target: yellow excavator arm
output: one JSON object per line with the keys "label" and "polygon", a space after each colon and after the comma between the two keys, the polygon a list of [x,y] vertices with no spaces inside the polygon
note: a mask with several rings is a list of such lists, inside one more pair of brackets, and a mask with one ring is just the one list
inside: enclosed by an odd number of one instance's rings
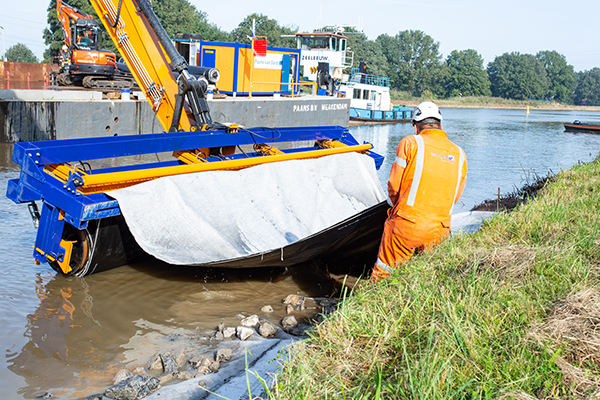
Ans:
{"label": "yellow excavator arm", "polygon": [[[146,0],[90,0],[90,1],[106,30],[117,47],[141,90],[142,90],[165,131],[191,131],[203,128],[206,124],[211,123],[209,114],[207,113],[208,120],[199,120],[198,115],[195,116],[193,105],[183,106],[183,99],[177,105],[177,97],[180,92],[179,86],[196,82],[187,72],[187,63],[176,51],[154,13]],[[180,80],[179,85],[173,73],[172,68],[179,72]],[[199,95],[204,101],[204,94]]]}

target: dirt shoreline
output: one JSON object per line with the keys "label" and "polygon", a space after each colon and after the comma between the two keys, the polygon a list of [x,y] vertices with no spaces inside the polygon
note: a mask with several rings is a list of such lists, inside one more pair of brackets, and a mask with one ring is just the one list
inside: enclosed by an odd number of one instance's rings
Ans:
{"label": "dirt shoreline", "polygon": [[[526,110],[528,102],[529,103],[530,111],[542,110],[563,111],[600,111],[600,107],[596,106],[581,106],[557,104],[553,103],[551,104],[534,101],[529,102],[525,101],[517,104],[508,104],[484,102],[465,102],[453,100],[445,100],[440,99],[436,100],[432,100],[441,108],[453,108],[476,109],[519,109]],[[392,105],[402,105],[410,107],[415,107],[423,100],[417,99],[415,100],[392,100]]]}

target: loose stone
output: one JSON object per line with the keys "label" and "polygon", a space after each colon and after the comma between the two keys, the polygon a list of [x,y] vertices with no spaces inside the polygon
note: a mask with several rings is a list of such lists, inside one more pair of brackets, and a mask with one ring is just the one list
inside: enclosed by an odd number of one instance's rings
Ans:
{"label": "loose stone", "polygon": [[159,380],[153,377],[144,377],[135,375],[130,378],[115,385],[107,389],[105,396],[110,397],[116,400],[138,400],[148,395],[154,391],[159,387]]}
{"label": "loose stone", "polygon": [[136,375],[146,376],[150,375],[145,367],[141,366],[140,366],[136,368],[131,372]]}
{"label": "loose stone", "polygon": [[306,332],[312,328],[311,325],[305,324],[298,324],[297,326],[293,327],[289,330],[289,333],[295,336],[301,336],[306,335]]}
{"label": "loose stone", "polygon": [[230,360],[233,354],[233,353],[232,349],[226,348],[224,349],[218,349],[216,352],[215,356],[215,360],[219,362],[226,362]]}
{"label": "loose stone", "polygon": [[272,313],[274,311],[271,305],[266,305],[261,308],[262,313],[263,312]]}
{"label": "loose stone", "polygon": [[254,329],[249,327],[243,326],[238,326],[236,329],[236,333],[238,338],[243,341],[249,338],[254,333]]}
{"label": "loose stone", "polygon": [[186,365],[187,357],[186,350],[183,348],[179,348],[173,350],[169,352],[170,354],[174,359],[177,364],[178,368],[179,369],[184,368]]}
{"label": "loose stone", "polygon": [[164,373],[173,373],[178,371],[178,365],[174,358],[168,353],[161,353],[160,356],[162,361]]}
{"label": "loose stone", "polygon": [[178,373],[176,372],[173,373],[165,373],[159,376],[158,379],[160,384],[163,385],[164,385],[176,379]]}
{"label": "loose stone", "polygon": [[259,323],[259,334],[263,337],[267,338],[275,335],[277,331],[276,330],[275,326],[270,322],[266,320],[261,320]]}
{"label": "loose stone", "polygon": [[113,378],[113,385],[115,385],[120,382],[125,380],[133,376],[132,372],[126,369],[122,369],[117,372]]}
{"label": "loose stone", "polygon": [[211,339],[211,340],[215,340],[219,341],[224,339],[224,335],[222,331],[216,331],[214,335]]}
{"label": "loose stone", "polygon": [[296,309],[299,310],[304,310],[305,297],[303,296],[298,295],[290,294],[283,300],[283,304],[288,306],[290,305]]}
{"label": "loose stone", "polygon": [[282,319],[281,323],[283,327],[283,328],[286,332],[290,330],[292,328],[298,325],[298,323],[294,316],[287,316]]}
{"label": "loose stone", "polygon": [[146,369],[149,370],[162,370],[163,368],[162,360],[159,353],[156,354],[152,356],[152,357],[146,365]]}
{"label": "loose stone", "polygon": [[181,371],[183,372],[179,372],[177,376],[177,379],[182,380],[188,380],[194,378],[196,374],[196,371]]}
{"label": "loose stone", "polygon": [[212,372],[217,372],[220,367],[220,363],[218,361],[214,361],[208,366],[208,370]]}
{"label": "loose stone", "polygon": [[236,329],[232,327],[228,327],[224,329],[223,334],[224,338],[230,338],[235,335],[236,331]]}
{"label": "loose stone", "polygon": [[217,329],[219,332],[223,332],[223,331],[225,327],[225,326],[224,322],[220,322],[218,326],[217,325]]}
{"label": "loose stone", "polygon": [[286,307],[286,312],[288,315],[293,313],[294,309],[294,307],[290,304],[289,303]]}
{"label": "loose stone", "polygon": [[257,326],[259,321],[259,317],[256,315],[252,315],[252,316],[245,318],[241,321],[241,325],[243,326],[250,327],[255,327]]}

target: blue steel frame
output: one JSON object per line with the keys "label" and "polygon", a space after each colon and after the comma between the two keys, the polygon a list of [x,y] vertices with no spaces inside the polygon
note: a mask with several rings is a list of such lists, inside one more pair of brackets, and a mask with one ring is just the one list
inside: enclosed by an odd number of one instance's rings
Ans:
{"label": "blue steel frame", "polygon": [[[255,143],[273,143],[326,140],[337,140],[348,145],[359,144],[346,128],[338,126],[317,127],[253,128],[230,133],[223,130],[151,134],[15,143],[12,160],[21,166],[20,178],[8,181],[7,197],[17,203],[43,202],[40,221],[35,244],[34,257],[41,262],[47,262],[47,255],[61,262],[66,250],[60,246],[65,222],[78,229],[85,229],[90,221],[121,215],[118,202],[103,193],[85,195],[77,191],[75,181],[82,176],[71,172],[67,184],[44,172],[45,165],[66,163],[200,148],[251,145]],[[168,161],[104,168],[87,172],[93,174],[181,165],[180,161],[174,158]],[[373,158],[377,169],[381,166],[384,157],[369,150],[369,155]],[[227,157],[231,159],[261,156],[253,151]],[[282,150],[288,153],[319,149],[314,146]],[[219,157],[209,157],[208,162],[219,162]]]}

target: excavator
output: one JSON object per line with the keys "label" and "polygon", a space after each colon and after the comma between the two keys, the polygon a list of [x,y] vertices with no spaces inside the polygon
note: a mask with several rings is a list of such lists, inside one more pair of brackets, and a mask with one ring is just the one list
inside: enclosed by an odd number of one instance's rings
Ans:
{"label": "excavator", "polygon": [[61,86],[82,85],[88,88],[130,88],[132,84],[132,78],[118,77],[118,69],[115,54],[111,51],[99,49],[102,30],[93,17],[76,8],[69,5],[61,0],[57,0],[56,8],[58,17],[61,24],[64,38],[64,43],[58,58],[53,66],[57,81]]}
{"label": "excavator", "polygon": [[[232,122],[212,120],[206,96],[208,84],[219,72],[209,67],[191,75],[187,62],[176,50],[147,0],[91,0],[92,5],[163,128],[163,133],[15,143],[12,160],[21,167],[19,178],[8,180],[7,197],[19,204],[27,204],[38,231],[32,253],[36,263],[48,263],[57,273],[82,277],[152,256],[169,264],[235,268],[262,267],[284,267],[326,256],[341,260],[337,253],[351,258],[364,249],[377,250],[388,206],[376,173],[383,160],[370,143],[360,143],[343,126],[245,127]],[[96,160],[119,159],[121,163],[93,164]]]}

